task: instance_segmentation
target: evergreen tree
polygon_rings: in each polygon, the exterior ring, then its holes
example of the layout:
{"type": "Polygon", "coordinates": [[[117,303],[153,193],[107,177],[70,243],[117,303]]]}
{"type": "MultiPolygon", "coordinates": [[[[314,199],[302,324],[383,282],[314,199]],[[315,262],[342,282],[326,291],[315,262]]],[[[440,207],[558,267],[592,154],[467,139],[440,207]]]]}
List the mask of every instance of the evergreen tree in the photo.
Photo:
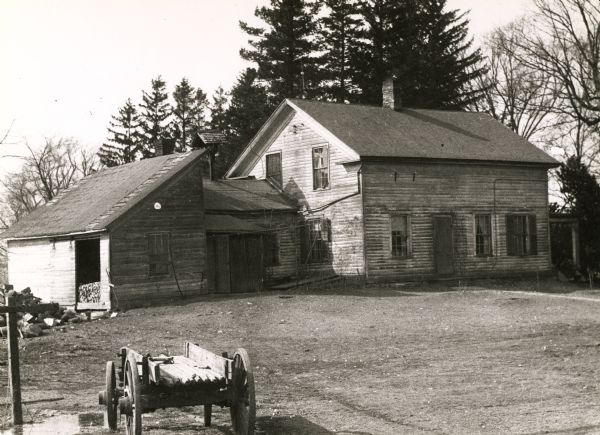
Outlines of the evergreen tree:
{"type": "Polygon", "coordinates": [[[471,84],[484,72],[480,50],[472,50],[472,39],[468,39],[468,20],[465,13],[446,9],[446,0],[368,0],[362,4],[361,12],[367,25],[364,35],[366,42],[355,62],[356,72],[355,80],[361,88],[363,103],[381,104],[381,84],[387,76],[394,75],[399,86],[403,104],[410,107],[462,109],[481,96],[481,90],[471,84]]]}
{"type": "Polygon", "coordinates": [[[322,76],[324,80],[322,90],[327,99],[339,102],[343,102],[356,100],[356,87],[352,86],[352,60],[358,53],[362,37],[361,26],[363,22],[360,18],[357,0],[320,0],[322,5],[328,10],[328,14],[323,16],[319,21],[320,26],[319,37],[320,49],[323,53],[321,57],[322,67],[322,76]]]}
{"type": "Polygon", "coordinates": [[[588,167],[581,161],[581,157],[573,156],[560,166],[557,174],[561,192],[565,198],[565,205],[579,220],[579,236],[581,244],[581,252],[580,263],[583,271],[588,273],[600,270],[600,233],[598,229],[600,225],[600,187],[596,179],[590,172],[588,167]]]}
{"type": "Polygon", "coordinates": [[[224,168],[228,168],[258,131],[275,108],[276,102],[270,102],[267,89],[259,83],[257,69],[249,68],[240,74],[230,93],[230,103],[225,114],[226,122],[227,144],[220,153],[219,160],[224,168]]]}
{"type": "Polygon", "coordinates": [[[227,94],[220,85],[215,92],[213,96],[213,101],[210,107],[210,112],[211,118],[210,125],[211,129],[220,131],[221,132],[226,132],[227,128],[226,113],[226,108],[228,100],[227,94]]]}
{"type": "Polygon", "coordinates": [[[142,103],[140,105],[141,110],[140,114],[142,133],[142,151],[144,159],[155,155],[155,146],[157,142],[161,141],[168,136],[168,121],[172,110],[168,101],[168,95],[166,89],[166,85],[160,75],[151,81],[151,88],[150,92],[143,91],[142,103]]]}
{"type": "Polygon", "coordinates": [[[210,110],[209,103],[206,93],[199,88],[198,88],[195,95],[194,102],[194,111],[193,109],[194,118],[193,123],[194,123],[196,132],[201,131],[206,129],[208,125],[207,120],[207,112],[210,110]]]}
{"type": "Polygon", "coordinates": [[[266,28],[251,27],[246,22],[240,22],[241,29],[254,39],[249,40],[252,50],[242,49],[240,53],[243,59],[255,62],[258,68],[259,78],[266,81],[269,85],[269,91],[277,101],[287,98],[292,98],[305,96],[310,97],[317,95],[320,78],[318,64],[318,60],[314,55],[317,49],[315,38],[317,27],[315,18],[318,12],[319,4],[304,0],[271,0],[270,7],[256,8],[255,15],[266,23],[266,28]]]}
{"type": "Polygon", "coordinates": [[[204,128],[203,111],[206,106],[206,96],[202,91],[191,86],[186,78],[184,78],[176,87],[172,95],[175,103],[172,113],[174,117],[173,130],[172,134],[176,141],[176,150],[181,152],[185,151],[191,147],[194,136],[200,129],[204,128]]]}
{"type": "Polygon", "coordinates": [[[139,160],[142,156],[142,139],[140,130],[141,124],[139,114],[129,98],[123,107],[119,108],[118,115],[112,117],[108,131],[111,134],[106,143],[101,146],[98,155],[102,164],[109,167],[115,166],[139,160]]]}

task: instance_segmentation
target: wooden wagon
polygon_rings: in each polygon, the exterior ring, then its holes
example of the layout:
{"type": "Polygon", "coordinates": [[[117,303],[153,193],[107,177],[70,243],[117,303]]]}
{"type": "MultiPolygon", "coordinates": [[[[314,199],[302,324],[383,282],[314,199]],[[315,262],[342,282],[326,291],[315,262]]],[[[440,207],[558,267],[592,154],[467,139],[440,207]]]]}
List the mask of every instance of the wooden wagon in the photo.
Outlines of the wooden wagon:
{"type": "Polygon", "coordinates": [[[126,347],[119,349],[120,367],[116,371],[114,361],[108,361],[106,365],[106,387],[99,395],[99,403],[106,406],[107,421],[110,429],[117,430],[117,413],[125,417],[126,433],[133,435],[142,434],[142,414],[165,408],[204,405],[204,425],[211,426],[212,405],[229,407],[234,431],[238,435],[253,435],[256,409],[253,373],[247,352],[243,349],[238,349],[230,359],[225,352],[219,356],[192,343],[186,342],[183,355],[173,356],[160,355],[156,357],[142,355],[135,351],[126,347]]]}

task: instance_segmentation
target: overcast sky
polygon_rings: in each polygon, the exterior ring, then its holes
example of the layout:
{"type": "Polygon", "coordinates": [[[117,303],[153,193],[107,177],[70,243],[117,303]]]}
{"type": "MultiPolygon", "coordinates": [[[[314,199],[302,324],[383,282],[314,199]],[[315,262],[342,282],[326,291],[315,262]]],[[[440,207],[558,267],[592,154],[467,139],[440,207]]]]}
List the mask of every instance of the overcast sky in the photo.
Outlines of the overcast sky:
{"type": "MultiPolygon", "coordinates": [[[[0,84],[0,135],[4,132],[14,120],[10,140],[21,143],[25,138],[33,145],[44,136],[73,137],[87,147],[97,148],[106,137],[106,128],[111,116],[130,96],[135,103],[141,99],[141,90],[149,87],[151,79],[161,74],[166,81],[170,93],[184,75],[195,86],[201,87],[210,97],[218,84],[228,90],[246,64],[239,58],[239,49],[245,45],[248,38],[239,28],[238,20],[252,21],[256,5],[268,4],[267,0],[5,0],[0,2],[0,50],[2,70],[0,84]]],[[[531,0],[447,0],[452,9],[470,10],[471,31],[477,38],[525,13],[531,5],[531,0]]],[[[15,148],[4,147],[4,152],[15,152],[15,148]]],[[[6,165],[7,159],[2,159],[0,165],[6,165]]]]}

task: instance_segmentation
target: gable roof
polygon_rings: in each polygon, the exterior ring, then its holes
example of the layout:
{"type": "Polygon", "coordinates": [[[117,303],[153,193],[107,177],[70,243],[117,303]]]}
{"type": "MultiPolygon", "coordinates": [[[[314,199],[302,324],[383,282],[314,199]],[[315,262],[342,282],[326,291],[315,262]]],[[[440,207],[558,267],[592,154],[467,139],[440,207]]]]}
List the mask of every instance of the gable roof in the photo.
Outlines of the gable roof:
{"type": "Polygon", "coordinates": [[[30,238],[100,231],[105,229],[113,222],[155,190],[201,156],[202,150],[180,154],[173,154],[143,160],[115,167],[105,169],[81,179],[78,183],[62,192],[50,202],[38,208],[1,234],[1,238],[30,238]]]}
{"type": "Polygon", "coordinates": [[[205,179],[203,182],[205,211],[209,213],[216,211],[238,212],[245,211],[261,211],[265,210],[282,211],[296,211],[297,209],[284,193],[281,192],[266,180],[245,179],[237,180],[225,180],[213,181],[205,179]]]}
{"type": "MultiPolygon", "coordinates": [[[[537,164],[556,166],[559,162],[485,113],[418,109],[404,109],[397,111],[381,107],[322,102],[296,99],[288,99],[283,102],[266,124],[277,123],[291,118],[283,115],[291,109],[327,136],[328,140],[334,138],[351,149],[362,158],[409,158],[483,161],[537,164]]],[[[270,140],[276,128],[265,125],[230,169],[227,176],[241,176],[247,168],[243,159],[252,160],[260,147],[270,140]]]]}

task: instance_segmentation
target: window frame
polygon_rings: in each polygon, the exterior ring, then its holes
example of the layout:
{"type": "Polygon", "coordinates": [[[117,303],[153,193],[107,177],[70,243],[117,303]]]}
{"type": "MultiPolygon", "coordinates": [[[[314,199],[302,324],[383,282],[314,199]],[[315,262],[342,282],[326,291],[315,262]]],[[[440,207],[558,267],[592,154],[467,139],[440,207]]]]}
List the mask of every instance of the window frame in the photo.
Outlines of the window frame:
{"type": "Polygon", "coordinates": [[[313,191],[328,190],[331,188],[330,165],[330,151],[328,145],[319,145],[311,147],[311,163],[312,173],[313,187],[313,191]],[[325,166],[316,168],[315,165],[315,150],[322,149],[326,154],[326,159],[323,159],[325,166]],[[322,187],[323,176],[321,175],[320,182],[321,186],[317,186],[316,179],[316,171],[321,171],[321,174],[325,173],[327,177],[327,185],[322,187]]]}
{"type": "Polygon", "coordinates": [[[391,258],[400,260],[410,258],[412,257],[412,239],[411,222],[411,218],[410,214],[406,213],[394,213],[389,215],[389,245],[390,249],[389,251],[391,258]],[[394,218],[404,218],[406,221],[406,255],[395,255],[394,244],[394,231],[395,233],[393,224],[394,218]]]}
{"type": "Polygon", "coordinates": [[[533,213],[526,213],[508,213],[505,217],[506,241],[506,248],[507,256],[522,257],[536,256],[538,254],[537,243],[537,216],[533,213]],[[524,232],[516,234],[510,231],[511,230],[510,225],[513,219],[524,218],[524,232]],[[518,236],[524,239],[519,243],[510,242],[511,240],[518,241],[518,236]],[[516,250],[517,247],[521,247],[521,249],[516,250]],[[534,228],[534,232],[530,231],[534,228]]]}
{"type": "Polygon", "coordinates": [[[331,221],[324,217],[315,217],[306,220],[307,230],[306,232],[308,245],[307,263],[312,264],[322,264],[330,262],[330,251],[332,244],[332,240],[331,221]],[[312,223],[319,221],[321,224],[321,229],[317,232],[321,236],[318,238],[313,238],[313,234],[318,234],[313,230],[312,223]],[[327,236],[327,240],[324,240],[322,237],[325,232],[327,236]],[[314,249],[317,245],[319,249],[314,249]]]}
{"type": "Polygon", "coordinates": [[[171,272],[170,266],[171,264],[171,241],[170,232],[161,231],[163,232],[156,232],[146,233],[148,262],[148,276],[153,277],[170,276],[171,272]],[[159,245],[161,248],[166,246],[166,250],[159,249],[159,245]],[[160,239],[160,243],[156,242],[160,239]]]}
{"type": "Polygon", "coordinates": [[[474,251],[476,257],[490,257],[494,256],[494,247],[493,238],[494,232],[492,214],[490,213],[475,213],[473,218],[474,226],[474,251]],[[477,219],[481,217],[487,217],[489,220],[489,234],[485,234],[479,235],[478,230],[477,219]],[[489,237],[489,252],[478,252],[478,237],[489,237]]]}
{"type": "Polygon", "coordinates": [[[280,187],[283,187],[283,182],[282,159],[282,151],[276,151],[265,154],[265,178],[274,182],[280,187]],[[269,176],[269,166],[268,162],[269,158],[274,156],[279,156],[279,178],[277,179],[269,176]]]}

